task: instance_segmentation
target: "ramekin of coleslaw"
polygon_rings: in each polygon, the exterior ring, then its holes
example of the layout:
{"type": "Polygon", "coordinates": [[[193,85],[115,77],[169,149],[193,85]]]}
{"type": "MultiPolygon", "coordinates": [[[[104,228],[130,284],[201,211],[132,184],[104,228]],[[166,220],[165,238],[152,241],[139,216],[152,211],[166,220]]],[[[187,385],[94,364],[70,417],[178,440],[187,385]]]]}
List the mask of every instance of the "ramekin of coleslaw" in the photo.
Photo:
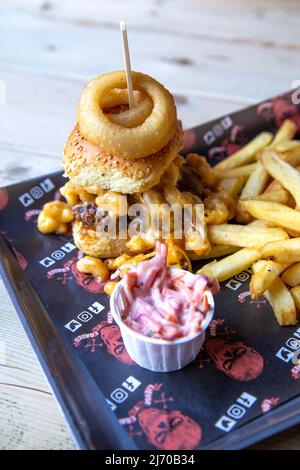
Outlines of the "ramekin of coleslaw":
{"type": "Polygon", "coordinates": [[[156,254],[152,259],[141,262],[135,267],[131,268],[115,288],[110,301],[111,314],[120,328],[124,343],[128,353],[135,362],[142,367],[152,371],[161,372],[179,370],[194,360],[202,347],[205,337],[205,332],[212,319],[214,311],[214,303],[213,294],[218,292],[219,286],[217,281],[201,275],[197,275],[179,268],[167,268],[167,246],[157,241],[156,254]]]}

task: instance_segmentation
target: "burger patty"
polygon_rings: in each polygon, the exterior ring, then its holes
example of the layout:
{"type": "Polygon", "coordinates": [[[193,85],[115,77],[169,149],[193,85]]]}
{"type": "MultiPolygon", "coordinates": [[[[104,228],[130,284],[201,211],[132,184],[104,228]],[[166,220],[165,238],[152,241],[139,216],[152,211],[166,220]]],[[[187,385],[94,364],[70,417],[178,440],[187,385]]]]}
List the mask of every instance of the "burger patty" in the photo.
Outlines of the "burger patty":
{"type": "MultiPolygon", "coordinates": [[[[88,202],[83,202],[72,207],[72,210],[75,220],[80,221],[86,229],[87,227],[95,229],[100,222],[102,223],[105,231],[108,226],[109,222],[110,215],[108,211],[98,206],[94,203],[88,202]]],[[[124,217],[128,224],[128,215],[118,216],[116,222],[118,227],[121,219],[124,224],[124,217]]],[[[132,215],[129,219],[133,220],[137,217],[132,215]]],[[[141,226],[135,228],[137,231],[141,230],[141,226]]]]}
{"type": "Polygon", "coordinates": [[[85,202],[82,204],[78,204],[72,208],[73,214],[75,219],[83,223],[83,225],[90,227],[95,226],[103,219],[108,217],[108,212],[101,209],[95,203],[85,202]]]}

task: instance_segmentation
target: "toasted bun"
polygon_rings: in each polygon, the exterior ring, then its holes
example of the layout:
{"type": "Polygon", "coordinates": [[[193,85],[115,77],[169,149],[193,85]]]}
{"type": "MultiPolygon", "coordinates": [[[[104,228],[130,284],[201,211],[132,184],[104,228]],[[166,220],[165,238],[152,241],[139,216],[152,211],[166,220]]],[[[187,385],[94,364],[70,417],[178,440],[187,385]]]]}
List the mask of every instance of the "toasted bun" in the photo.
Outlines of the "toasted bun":
{"type": "Polygon", "coordinates": [[[73,235],[75,244],[81,251],[87,255],[100,258],[105,258],[116,257],[120,255],[125,252],[126,246],[126,240],[120,239],[110,239],[104,236],[102,237],[97,234],[95,230],[84,229],[82,223],[76,220],[73,224],[73,235]]]}
{"type": "Polygon", "coordinates": [[[148,157],[135,160],[129,160],[104,153],[96,146],[91,143],[81,135],[78,124],[71,133],[64,148],[63,166],[65,171],[65,175],[70,179],[73,184],[84,187],[96,187],[126,194],[131,194],[146,191],[158,183],[163,173],[170,164],[177,156],[182,147],[182,130],[179,122],[178,127],[174,136],[166,146],[159,152],[148,157]]]}

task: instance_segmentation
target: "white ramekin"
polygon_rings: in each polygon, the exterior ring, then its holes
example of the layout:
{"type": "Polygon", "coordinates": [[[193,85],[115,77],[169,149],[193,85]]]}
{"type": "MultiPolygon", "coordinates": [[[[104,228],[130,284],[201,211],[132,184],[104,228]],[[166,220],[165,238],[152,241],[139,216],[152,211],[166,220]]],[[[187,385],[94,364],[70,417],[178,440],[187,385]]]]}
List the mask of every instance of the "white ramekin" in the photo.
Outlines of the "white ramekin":
{"type": "MultiPolygon", "coordinates": [[[[207,296],[210,308],[202,325],[201,331],[193,335],[186,336],[175,340],[170,341],[148,337],[134,331],[123,322],[122,317],[122,312],[124,308],[124,304],[122,292],[124,279],[116,286],[110,299],[110,305],[111,313],[121,332],[126,350],[130,356],[137,364],[146,369],[157,372],[167,372],[181,369],[194,360],[198,354],[204,342],[206,330],[212,319],[214,312],[214,301],[213,296],[209,290],[207,296]]],[[[170,268],[170,273],[173,274],[183,270],[176,268],[170,268]]],[[[185,271],[189,276],[194,274],[186,271],[185,271]]]]}

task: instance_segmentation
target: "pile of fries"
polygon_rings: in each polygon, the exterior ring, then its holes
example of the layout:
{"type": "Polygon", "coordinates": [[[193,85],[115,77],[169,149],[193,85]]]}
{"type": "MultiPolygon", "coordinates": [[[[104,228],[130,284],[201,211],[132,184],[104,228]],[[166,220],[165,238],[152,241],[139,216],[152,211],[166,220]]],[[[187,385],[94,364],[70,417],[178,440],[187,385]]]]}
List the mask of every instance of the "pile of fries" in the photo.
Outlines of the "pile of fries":
{"type": "MultiPolygon", "coordinates": [[[[205,275],[217,278],[221,283],[252,267],[250,290],[252,298],[256,299],[263,295],[268,299],[273,308],[276,318],[280,325],[292,325],[297,323],[297,311],[300,311],[300,140],[296,140],[297,127],[292,120],[286,119],[275,135],[268,132],[262,132],[242,148],[212,168],[204,157],[196,154],[189,154],[184,160],[181,156],[180,167],[179,188],[181,192],[163,178],[158,188],[170,203],[179,199],[178,194],[196,196],[204,206],[204,226],[206,235],[201,249],[182,247],[179,241],[171,239],[163,241],[168,245],[168,266],[176,266],[192,270],[191,261],[201,260],[210,260],[197,272],[205,275]]],[[[142,236],[138,236],[144,243],[138,244],[136,239],[131,239],[127,244],[129,252],[113,259],[108,259],[104,261],[110,275],[111,282],[106,285],[105,292],[111,294],[116,284],[115,279],[121,276],[132,266],[155,255],[152,245],[148,246],[142,236]]],[[[170,169],[167,176],[170,180],[170,169]]]]}
{"type": "Polygon", "coordinates": [[[240,150],[218,164],[213,169],[219,186],[229,192],[236,202],[235,216],[230,222],[217,225],[208,225],[208,239],[212,246],[208,255],[196,257],[194,259],[216,258],[227,255],[219,261],[215,259],[202,267],[198,272],[207,275],[216,277],[220,281],[224,281],[252,267],[252,276],[250,284],[251,295],[254,300],[263,295],[268,299],[273,308],[276,317],[280,325],[294,325],[297,321],[297,309],[300,310],[300,141],[294,139],[298,129],[292,120],[286,119],[275,135],[265,132],[261,133],[240,150]]]}

